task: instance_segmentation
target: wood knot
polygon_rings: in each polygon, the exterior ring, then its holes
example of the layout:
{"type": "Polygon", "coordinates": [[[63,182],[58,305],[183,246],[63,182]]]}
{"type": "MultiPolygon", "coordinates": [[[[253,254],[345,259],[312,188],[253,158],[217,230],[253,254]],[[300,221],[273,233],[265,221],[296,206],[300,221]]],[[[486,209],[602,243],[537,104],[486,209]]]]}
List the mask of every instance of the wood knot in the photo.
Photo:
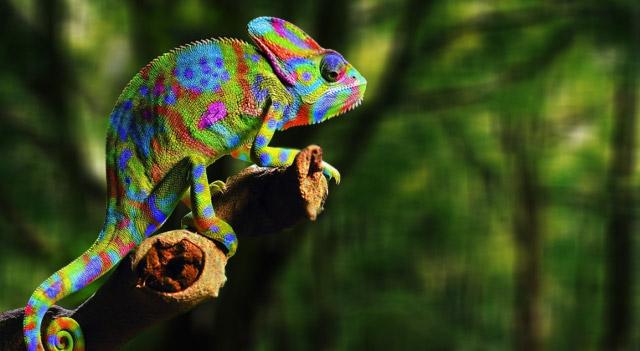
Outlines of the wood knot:
{"type": "Polygon", "coordinates": [[[139,264],[137,268],[138,279],[137,284],[138,287],[146,287],[161,292],[167,292],[171,293],[185,290],[198,280],[203,269],[204,265],[204,252],[196,245],[187,239],[183,239],[176,243],[172,243],[161,240],[156,241],[139,264]]]}

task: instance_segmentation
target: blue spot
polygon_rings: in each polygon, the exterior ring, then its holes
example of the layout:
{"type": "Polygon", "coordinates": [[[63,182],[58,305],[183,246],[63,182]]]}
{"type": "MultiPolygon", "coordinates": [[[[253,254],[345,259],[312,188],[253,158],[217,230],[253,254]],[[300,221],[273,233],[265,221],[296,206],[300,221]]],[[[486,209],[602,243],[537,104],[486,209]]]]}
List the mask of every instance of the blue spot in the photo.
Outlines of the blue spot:
{"type": "Polygon", "coordinates": [[[277,125],[276,120],[274,119],[269,119],[267,122],[267,127],[270,129],[275,129],[277,125]]]}
{"type": "Polygon", "coordinates": [[[203,210],[203,215],[206,217],[212,217],[214,215],[214,211],[211,205],[207,205],[203,210]]]}
{"type": "Polygon", "coordinates": [[[237,158],[237,159],[245,161],[249,161],[250,160],[248,156],[245,152],[240,152],[237,158]]]}
{"type": "Polygon", "coordinates": [[[230,78],[229,73],[225,71],[223,72],[222,72],[220,77],[222,81],[228,81],[230,78]]]}
{"type": "Polygon", "coordinates": [[[171,105],[175,104],[176,102],[176,97],[172,90],[166,96],[164,100],[166,104],[171,105]]]}
{"type": "MultiPolygon", "coordinates": [[[[131,150],[129,149],[124,149],[121,154],[118,162],[118,166],[120,170],[124,170],[133,154],[131,150]]],[[[129,181],[130,183],[130,178],[129,181]]]]}
{"type": "Polygon", "coordinates": [[[131,178],[127,176],[124,181],[125,181],[125,184],[130,185],[131,183],[131,178]]]}
{"type": "Polygon", "coordinates": [[[214,233],[218,233],[220,230],[219,226],[215,225],[212,225],[209,229],[210,231],[214,233]]]}
{"type": "Polygon", "coordinates": [[[225,245],[229,246],[234,243],[237,241],[235,240],[237,240],[235,235],[229,233],[224,236],[225,245]]]}
{"type": "Polygon", "coordinates": [[[146,86],[141,86],[139,90],[140,95],[144,97],[146,97],[148,94],[148,87],[146,86]]]}
{"type": "Polygon", "coordinates": [[[275,102],[273,103],[273,107],[276,111],[280,110],[280,108],[281,106],[279,102],[275,102]]]}
{"type": "Polygon", "coordinates": [[[281,151],[279,155],[279,159],[281,163],[285,163],[287,161],[288,157],[288,152],[284,151],[281,151]]]}
{"type": "Polygon", "coordinates": [[[131,109],[133,105],[131,100],[126,100],[123,105],[124,110],[127,111],[131,109]]]}
{"type": "Polygon", "coordinates": [[[260,166],[267,166],[271,165],[271,158],[269,154],[265,153],[264,153],[260,155],[260,166]]]}
{"type": "Polygon", "coordinates": [[[215,60],[215,64],[218,68],[222,68],[223,66],[223,61],[221,57],[216,57],[215,60]]]}
{"type": "Polygon", "coordinates": [[[258,135],[255,140],[254,142],[256,147],[260,148],[263,147],[267,145],[267,138],[262,135],[258,135]]]}
{"type": "Polygon", "coordinates": [[[240,141],[240,137],[236,135],[234,135],[227,139],[227,146],[231,148],[233,148],[239,145],[240,141]]]}
{"type": "Polygon", "coordinates": [[[204,185],[200,183],[197,183],[194,188],[194,189],[196,193],[200,193],[204,191],[204,185]]]}
{"type": "Polygon", "coordinates": [[[184,78],[189,80],[192,79],[194,74],[192,69],[190,68],[186,68],[183,73],[183,76],[184,78]]]}
{"type": "Polygon", "coordinates": [[[203,165],[199,164],[194,168],[193,175],[195,179],[200,178],[203,174],[205,170],[205,168],[203,165]]]}
{"type": "Polygon", "coordinates": [[[51,299],[53,299],[60,293],[61,287],[61,283],[60,281],[56,279],[45,291],[45,295],[51,299]]]}
{"type": "Polygon", "coordinates": [[[330,104],[323,104],[318,106],[318,108],[313,111],[313,122],[316,123],[322,122],[325,117],[327,114],[328,109],[330,108],[330,104]]]}

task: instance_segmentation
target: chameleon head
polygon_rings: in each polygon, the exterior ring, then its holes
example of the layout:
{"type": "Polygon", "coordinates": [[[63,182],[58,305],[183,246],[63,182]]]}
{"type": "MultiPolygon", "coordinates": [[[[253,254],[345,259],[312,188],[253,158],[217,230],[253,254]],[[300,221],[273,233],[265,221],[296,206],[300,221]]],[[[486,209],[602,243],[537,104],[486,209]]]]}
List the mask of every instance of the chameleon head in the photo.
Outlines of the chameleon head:
{"type": "Polygon", "coordinates": [[[367,83],[365,78],[338,52],[320,47],[316,42],[299,28],[292,24],[281,19],[270,17],[260,17],[251,21],[248,26],[249,32],[252,38],[270,62],[276,74],[289,88],[299,100],[295,104],[295,109],[291,115],[286,117],[281,129],[286,129],[293,126],[313,124],[322,122],[328,119],[342,114],[358,106],[362,101],[367,83]]]}

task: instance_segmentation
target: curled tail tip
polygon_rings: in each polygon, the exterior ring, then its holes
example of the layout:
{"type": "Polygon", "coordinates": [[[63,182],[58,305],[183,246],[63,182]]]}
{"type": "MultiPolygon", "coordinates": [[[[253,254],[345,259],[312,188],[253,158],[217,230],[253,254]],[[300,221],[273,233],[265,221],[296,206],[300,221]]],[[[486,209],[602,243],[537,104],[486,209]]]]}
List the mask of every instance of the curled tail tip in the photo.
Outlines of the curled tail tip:
{"type": "Polygon", "coordinates": [[[34,292],[30,298],[24,310],[23,329],[25,345],[28,351],[44,351],[45,349],[51,351],[77,351],[84,350],[84,339],[79,324],[71,318],[67,317],[59,317],[52,320],[48,325],[46,334],[41,337],[43,321],[46,313],[55,302],[68,294],[69,287],[63,284],[58,272],[53,275],[43,282],[34,292]]]}
{"type": "Polygon", "coordinates": [[[84,351],[85,349],[85,343],[81,328],[77,321],[69,317],[60,317],[52,320],[47,329],[46,341],[47,341],[47,350],[84,351]]]}
{"type": "MultiPolygon", "coordinates": [[[[49,323],[45,337],[46,346],[46,350],[51,351],[85,351],[85,343],[82,331],[77,321],[69,317],[57,317],[49,323]]],[[[25,322],[25,342],[27,351],[45,351],[45,348],[40,337],[35,328],[27,329],[27,322],[25,322]]],[[[39,323],[35,323],[37,328],[39,323]]]]}

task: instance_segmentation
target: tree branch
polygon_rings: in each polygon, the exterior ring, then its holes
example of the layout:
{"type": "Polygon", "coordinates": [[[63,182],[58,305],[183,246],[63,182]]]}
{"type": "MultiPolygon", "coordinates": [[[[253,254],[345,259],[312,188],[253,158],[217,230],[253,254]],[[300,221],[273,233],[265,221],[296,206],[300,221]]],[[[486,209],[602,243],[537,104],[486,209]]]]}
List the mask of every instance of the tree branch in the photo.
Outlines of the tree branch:
{"type": "MultiPolygon", "coordinates": [[[[203,301],[217,297],[220,288],[226,280],[225,273],[226,257],[213,241],[185,230],[175,230],[153,236],[143,241],[137,249],[126,257],[105,284],[89,299],[75,310],[68,310],[54,305],[45,316],[44,327],[53,318],[59,316],[71,316],[81,325],[88,350],[112,350],[121,346],[145,328],[190,309],[203,301]]],[[[321,172],[322,150],[317,146],[309,146],[300,152],[291,166],[287,168],[261,168],[253,166],[228,179],[225,191],[213,195],[213,202],[217,215],[230,223],[239,236],[253,236],[277,232],[294,224],[305,218],[314,220],[321,211],[328,192],[327,182],[321,172]]],[[[0,314],[0,350],[24,350],[22,331],[23,309],[17,309],[0,314]]]]}

